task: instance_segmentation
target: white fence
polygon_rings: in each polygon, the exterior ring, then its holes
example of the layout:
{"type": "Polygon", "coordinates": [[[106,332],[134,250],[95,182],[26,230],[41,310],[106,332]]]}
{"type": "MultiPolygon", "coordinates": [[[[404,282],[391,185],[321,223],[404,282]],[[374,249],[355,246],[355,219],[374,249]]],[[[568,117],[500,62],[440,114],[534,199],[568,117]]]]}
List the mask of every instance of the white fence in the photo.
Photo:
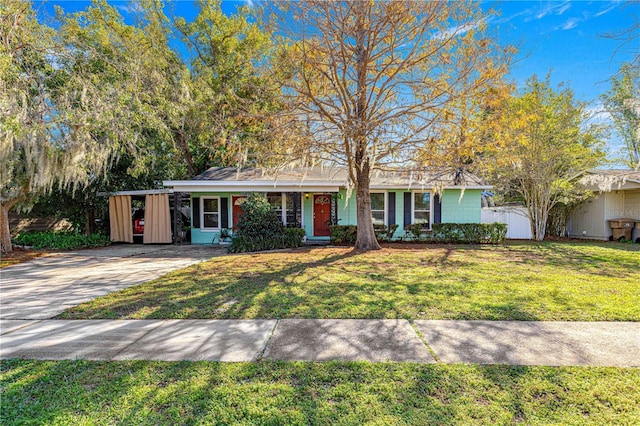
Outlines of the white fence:
{"type": "Polygon", "coordinates": [[[481,219],[481,223],[493,223],[498,222],[508,224],[507,237],[509,239],[530,239],[532,238],[530,226],[526,208],[522,207],[510,207],[486,207],[482,208],[481,219]]]}

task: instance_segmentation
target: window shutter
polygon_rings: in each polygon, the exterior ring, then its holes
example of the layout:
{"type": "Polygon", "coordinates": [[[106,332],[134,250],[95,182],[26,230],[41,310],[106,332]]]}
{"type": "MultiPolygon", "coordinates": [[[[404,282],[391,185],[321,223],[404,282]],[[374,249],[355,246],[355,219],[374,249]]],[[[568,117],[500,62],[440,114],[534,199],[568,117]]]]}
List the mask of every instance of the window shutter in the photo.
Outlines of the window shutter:
{"type": "Polygon", "coordinates": [[[200,228],[200,198],[198,197],[193,197],[192,200],[192,223],[194,228],[200,228]]]}
{"type": "Polygon", "coordinates": [[[396,193],[394,192],[388,192],[388,226],[396,224],[396,193]]]}
{"type": "Polygon", "coordinates": [[[434,207],[433,222],[436,223],[441,223],[442,221],[441,215],[442,213],[442,206],[440,197],[439,193],[434,196],[434,207]]]}
{"type": "Polygon", "coordinates": [[[412,193],[410,192],[405,192],[404,195],[404,226],[406,226],[412,223],[412,193]]]}
{"type": "Polygon", "coordinates": [[[228,199],[228,197],[220,198],[221,220],[221,224],[220,227],[223,228],[228,228],[229,226],[229,204],[228,199]]]}

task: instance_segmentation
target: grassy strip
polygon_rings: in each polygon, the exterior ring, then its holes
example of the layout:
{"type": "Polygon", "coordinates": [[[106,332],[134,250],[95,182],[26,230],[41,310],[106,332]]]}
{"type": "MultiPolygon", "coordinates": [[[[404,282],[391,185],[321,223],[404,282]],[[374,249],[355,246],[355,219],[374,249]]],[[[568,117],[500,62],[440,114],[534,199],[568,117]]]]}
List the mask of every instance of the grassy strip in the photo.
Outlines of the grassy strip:
{"type": "Polygon", "coordinates": [[[0,423],[5,425],[18,424],[248,424],[291,425],[322,424],[505,424],[509,423],[544,424],[633,424],[640,418],[640,369],[528,367],[362,363],[240,363],[234,364],[199,362],[166,363],[141,361],[132,362],[46,361],[9,360],[2,362],[0,423]]]}
{"type": "Polygon", "coordinates": [[[357,254],[346,248],[297,249],[291,252],[276,252],[225,256],[172,273],[153,281],[102,297],[69,310],[59,317],[80,319],[103,318],[358,318],[463,319],[511,320],[640,321],[640,267],[640,245],[612,243],[546,243],[518,243],[501,246],[411,246],[357,254]]]}

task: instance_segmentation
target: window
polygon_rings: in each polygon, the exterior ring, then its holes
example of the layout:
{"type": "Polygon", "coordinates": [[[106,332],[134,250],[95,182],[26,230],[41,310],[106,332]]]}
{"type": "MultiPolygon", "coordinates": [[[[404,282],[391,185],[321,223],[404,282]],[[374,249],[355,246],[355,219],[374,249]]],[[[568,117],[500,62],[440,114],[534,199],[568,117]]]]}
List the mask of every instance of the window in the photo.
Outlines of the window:
{"type": "Polygon", "coordinates": [[[431,204],[430,199],[430,192],[417,192],[413,194],[413,223],[418,224],[425,224],[428,228],[430,224],[430,208],[431,204]]]}
{"type": "Polygon", "coordinates": [[[385,225],[385,193],[370,193],[371,206],[372,218],[374,225],[385,225]]]}
{"type": "Polygon", "coordinates": [[[283,210],[283,193],[267,193],[267,199],[272,208],[276,214],[279,219],[284,223],[283,210]]]}
{"type": "Polygon", "coordinates": [[[301,217],[301,210],[300,206],[301,194],[297,193],[285,193],[286,207],[286,225],[300,227],[302,222],[301,217]]]}
{"type": "Polygon", "coordinates": [[[218,197],[212,198],[214,197],[208,198],[202,197],[202,229],[220,229],[220,200],[218,197]]]}

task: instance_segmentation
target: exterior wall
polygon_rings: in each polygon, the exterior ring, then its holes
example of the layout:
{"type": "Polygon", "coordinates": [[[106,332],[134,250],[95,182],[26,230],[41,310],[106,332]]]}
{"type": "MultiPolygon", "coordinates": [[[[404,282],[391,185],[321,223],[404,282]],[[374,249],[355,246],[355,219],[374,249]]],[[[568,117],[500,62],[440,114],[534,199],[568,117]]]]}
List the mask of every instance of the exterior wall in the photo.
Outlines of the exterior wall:
{"type": "Polygon", "coordinates": [[[441,194],[442,204],[442,223],[481,223],[481,190],[465,190],[462,199],[460,199],[461,190],[455,190],[447,189],[441,194]]]}
{"type": "MultiPolygon", "coordinates": [[[[455,223],[481,223],[481,190],[466,190],[461,201],[460,196],[461,190],[453,189],[446,189],[442,195],[442,222],[455,223]]],[[[346,189],[341,189],[338,194],[337,207],[338,225],[357,225],[357,220],[356,192],[351,193],[348,199],[346,189]]],[[[388,224],[389,202],[389,193],[395,193],[395,223],[399,225],[394,235],[395,239],[404,236],[404,196],[405,190],[385,190],[386,212],[385,223],[388,224]]],[[[302,226],[308,239],[314,240],[326,240],[330,237],[313,237],[313,192],[302,193],[302,226]]],[[[220,231],[216,230],[204,230],[192,227],[191,232],[192,244],[210,244],[218,239],[220,231]]],[[[191,194],[193,204],[193,197],[213,196],[218,197],[227,197],[230,204],[232,195],[246,195],[245,193],[231,192],[195,192],[191,194]]],[[[228,224],[222,224],[222,227],[231,228],[232,214],[228,215],[228,224]]],[[[433,217],[434,207],[432,194],[431,221],[433,224],[433,217]]],[[[192,211],[191,223],[194,224],[193,215],[195,210],[192,204],[191,213],[192,211]]]]}
{"type": "Polygon", "coordinates": [[[570,216],[569,231],[569,236],[576,238],[599,239],[605,240],[609,236],[605,233],[604,218],[606,201],[605,203],[606,194],[602,194],[587,201],[577,208],[570,216]]]}
{"type": "Polygon", "coordinates": [[[356,195],[355,190],[351,192],[350,196],[348,199],[346,189],[342,189],[339,191],[338,208],[338,225],[357,225],[357,208],[356,195]]]}
{"type": "Polygon", "coordinates": [[[631,190],[625,191],[625,206],[624,204],[625,212],[625,217],[630,217],[640,221],[640,189],[636,190],[631,190]]]}
{"type": "MultiPolygon", "coordinates": [[[[199,228],[194,228],[192,225],[191,232],[191,244],[212,244],[215,238],[216,242],[221,232],[214,230],[203,230],[199,228]]],[[[195,192],[191,194],[191,223],[194,223],[193,215],[195,210],[193,206],[193,197],[205,197],[209,196],[222,197],[228,197],[231,201],[231,195],[241,195],[237,193],[225,192],[195,192]]],[[[229,223],[225,224],[222,224],[222,227],[229,228],[231,227],[231,217],[229,217],[229,223]]]]}
{"type": "Polygon", "coordinates": [[[305,234],[309,239],[313,239],[313,193],[304,193],[302,205],[303,205],[303,216],[302,220],[303,224],[303,229],[305,230],[305,234]]]}
{"type": "Polygon", "coordinates": [[[632,190],[616,190],[599,195],[586,202],[573,213],[570,218],[570,237],[607,240],[613,235],[607,220],[625,218],[632,218],[640,221],[640,190],[634,189],[632,190]]]}

